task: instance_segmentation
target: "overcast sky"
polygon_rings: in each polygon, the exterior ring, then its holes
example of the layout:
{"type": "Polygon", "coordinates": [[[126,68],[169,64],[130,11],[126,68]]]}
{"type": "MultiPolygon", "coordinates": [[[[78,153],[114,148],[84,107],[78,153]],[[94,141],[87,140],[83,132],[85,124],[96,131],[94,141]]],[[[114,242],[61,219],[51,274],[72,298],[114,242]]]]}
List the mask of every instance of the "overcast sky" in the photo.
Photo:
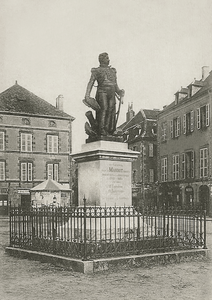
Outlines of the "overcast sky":
{"type": "Polygon", "coordinates": [[[119,87],[125,89],[125,101],[121,110],[119,124],[124,122],[129,102],[133,102],[133,106],[136,113],[142,108],[160,108],[174,100],[174,94],[181,86],[186,87],[195,78],[200,80],[202,66],[209,66],[212,70],[212,0],[80,0],[0,0],[0,93],[17,82],[22,86],[54,105],[56,97],[61,93],[64,97],[64,110],[75,118],[73,125],[73,152],[81,150],[81,144],[85,143],[84,124],[86,120],[85,113],[88,109],[82,102],[90,75],[91,68],[99,66],[98,55],[103,52],[108,52],[110,57],[110,64],[117,69],[119,87]]]}

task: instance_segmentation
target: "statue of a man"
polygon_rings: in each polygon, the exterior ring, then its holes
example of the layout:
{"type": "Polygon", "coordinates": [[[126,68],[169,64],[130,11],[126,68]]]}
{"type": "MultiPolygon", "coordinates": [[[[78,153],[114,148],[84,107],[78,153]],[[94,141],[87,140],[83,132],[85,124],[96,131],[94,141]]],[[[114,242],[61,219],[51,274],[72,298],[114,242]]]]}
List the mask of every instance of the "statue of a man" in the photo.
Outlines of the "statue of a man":
{"type": "Polygon", "coordinates": [[[100,66],[96,68],[91,68],[91,76],[89,82],[87,86],[85,97],[85,103],[89,102],[90,96],[91,91],[96,80],[98,84],[96,95],[96,100],[100,108],[96,111],[97,133],[99,135],[105,136],[108,135],[112,135],[116,129],[116,95],[118,95],[118,98],[121,102],[121,99],[124,95],[124,90],[119,89],[117,82],[116,69],[109,66],[109,61],[110,63],[109,57],[107,53],[101,53],[99,56],[99,60],[100,66]]]}

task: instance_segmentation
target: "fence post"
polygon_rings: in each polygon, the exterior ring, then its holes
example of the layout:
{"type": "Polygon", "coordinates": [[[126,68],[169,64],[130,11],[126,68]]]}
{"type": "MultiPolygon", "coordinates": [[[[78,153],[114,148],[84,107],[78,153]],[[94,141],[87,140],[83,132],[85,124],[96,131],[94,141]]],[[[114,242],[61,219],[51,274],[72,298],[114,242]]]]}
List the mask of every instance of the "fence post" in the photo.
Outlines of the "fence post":
{"type": "Polygon", "coordinates": [[[52,209],[52,226],[53,242],[53,252],[55,255],[56,251],[56,231],[55,224],[56,208],[54,207],[50,208],[52,209]]]}
{"type": "Polygon", "coordinates": [[[165,238],[166,234],[166,220],[165,209],[165,205],[163,208],[163,240],[165,238]]]}
{"type": "Polygon", "coordinates": [[[204,249],[207,249],[206,242],[206,209],[204,209],[204,249]]]}
{"type": "Polygon", "coordinates": [[[86,200],[85,195],[83,199],[84,203],[84,211],[83,209],[84,213],[84,217],[83,215],[84,219],[84,255],[83,259],[84,261],[87,260],[87,250],[86,235],[86,200]]]}
{"type": "Polygon", "coordinates": [[[11,202],[10,200],[10,204],[9,217],[9,223],[10,237],[10,246],[12,246],[12,223],[11,225],[12,221],[12,215],[11,217],[12,212],[11,207],[11,202]]]}
{"type": "Polygon", "coordinates": [[[138,224],[137,229],[137,240],[140,240],[140,210],[138,206],[137,207],[137,226],[138,224]]]}

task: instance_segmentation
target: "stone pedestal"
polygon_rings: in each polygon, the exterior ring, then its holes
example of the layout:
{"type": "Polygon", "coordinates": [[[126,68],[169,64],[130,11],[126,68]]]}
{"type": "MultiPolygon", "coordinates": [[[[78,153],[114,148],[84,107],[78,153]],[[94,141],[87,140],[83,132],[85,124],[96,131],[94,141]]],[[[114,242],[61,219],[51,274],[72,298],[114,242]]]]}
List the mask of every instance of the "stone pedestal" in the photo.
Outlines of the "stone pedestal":
{"type": "Polygon", "coordinates": [[[73,159],[78,163],[78,189],[79,205],[83,205],[83,198],[86,197],[86,204],[91,206],[95,205],[100,206],[132,206],[131,176],[131,164],[132,160],[136,159],[139,153],[128,149],[127,143],[106,141],[101,140],[82,145],[82,151],[72,155],[73,159]]]}

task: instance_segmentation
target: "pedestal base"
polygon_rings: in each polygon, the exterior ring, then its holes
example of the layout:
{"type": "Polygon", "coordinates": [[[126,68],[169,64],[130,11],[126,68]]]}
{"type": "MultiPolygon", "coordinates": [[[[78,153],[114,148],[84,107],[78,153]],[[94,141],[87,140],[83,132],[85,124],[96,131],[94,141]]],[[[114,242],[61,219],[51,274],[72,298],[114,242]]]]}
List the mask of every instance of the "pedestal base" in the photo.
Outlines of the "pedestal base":
{"type": "Polygon", "coordinates": [[[86,197],[86,205],[109,206],[128,206],[132,205],[131,176],[131,164],[132,160],[136,159],[139,153],[134,151],[128,150],[126,143],[106,141],[98,141],[82,145],[82,152],[72,155],[72,157],[78,162],[78,185],[79,205],[83,205],[83,198],[86,197]]]}

